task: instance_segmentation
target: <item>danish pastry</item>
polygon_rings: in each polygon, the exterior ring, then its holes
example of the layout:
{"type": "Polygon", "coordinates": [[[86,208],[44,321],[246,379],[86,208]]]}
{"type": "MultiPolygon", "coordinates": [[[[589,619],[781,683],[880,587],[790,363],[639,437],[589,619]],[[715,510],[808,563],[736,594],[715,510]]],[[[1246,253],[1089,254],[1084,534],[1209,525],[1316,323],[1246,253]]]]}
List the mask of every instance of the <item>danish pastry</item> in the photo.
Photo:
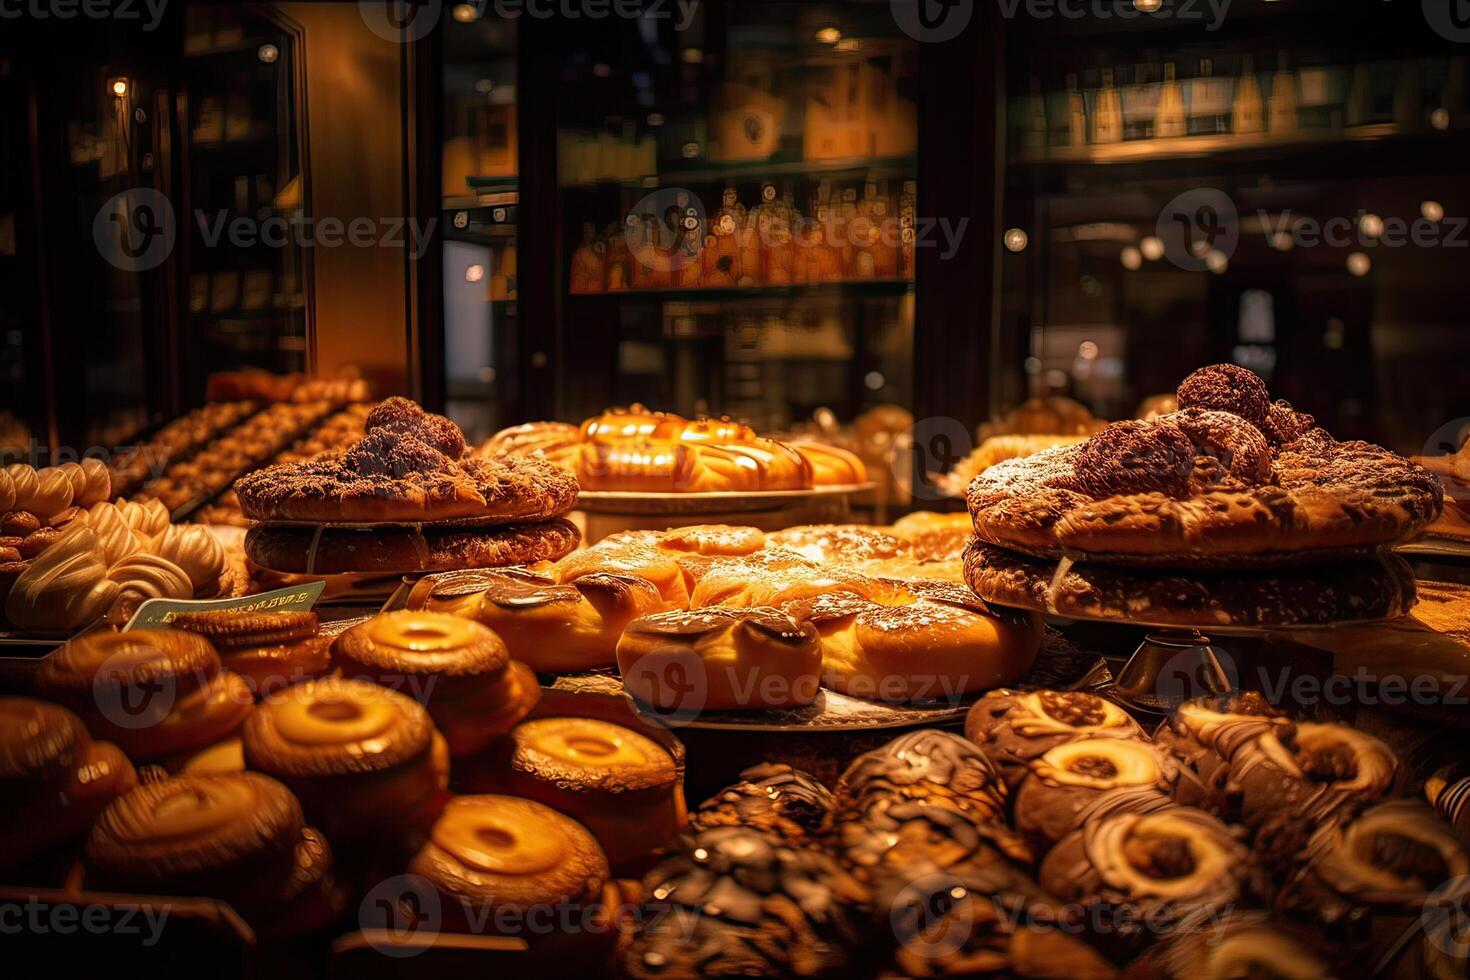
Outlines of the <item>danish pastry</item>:
{"type": "Polygon", "coordinates": [[[989,692],[971,707],[965,720],[965,736],[984,750],[1001,769],[1013,789],[1025,776],[1031,763],[1059,745],[1081,739],[1104,737],[1143,740],[1148,738],[1136,721],[1119,706],[1094,694],[1072,691],[998,689],[989,692]]]}

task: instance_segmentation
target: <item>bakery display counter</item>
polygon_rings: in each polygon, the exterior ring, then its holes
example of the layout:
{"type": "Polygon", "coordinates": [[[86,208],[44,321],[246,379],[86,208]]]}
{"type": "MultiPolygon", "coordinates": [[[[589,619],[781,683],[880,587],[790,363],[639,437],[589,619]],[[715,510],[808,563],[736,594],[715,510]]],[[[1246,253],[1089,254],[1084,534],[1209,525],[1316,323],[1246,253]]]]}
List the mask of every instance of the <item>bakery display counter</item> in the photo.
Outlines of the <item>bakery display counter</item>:
{"type": "MultiPolygon", "coordinates": [[[[695,421],[636,408],[508,430],[475,449],[455,424],[401,397],[362,407],[280,461],[235,479],[246,596],[233,607],[178,606],[143,629],[108,618],[33,662],[0,701],[0,789],[23,803],[1,817],[0,882],[30,890],[40,908],[118,908],[119,897],[197,910],[159,937],[171,955],[219,928],[254,976],[275,969],[426,976],[446,970],[674,978],[733,976],[1449,976],[1465,970],[1467,948],[1439,915],[1470,873],[1457,730],[1470,663],[1466,588],[1414,577],[1394,552],[1443,513],[1439,476],[1369,443],[1340,443],[1241,369],[1213,366],[1188,376],[1168,412],[1111,424],[977,471],[963,513],[914,512],[890,524],[713,525],[680,518],[585,539],[571,516],[587,493],[647,494],[658,505],[715,494],[808,493],[864,475],[861,458],[816,443],[770,440],[729,419],[695,421]],[[315,581],[342,591],[369,582],[394,586],[388,601],[342,609],[274,604],[261,587],[315,581]]],[[[99,564],[97,595],[147,593],[115,568],[148,567],[144,582],[165,581],[174,537],[215,532],[171,522],[162,501],[112,503],[107,469],[5,472],[30,514],[77,510],[50,548],[87,534],[76,568],[99,564]]],[[[6,608],[68,609],[30,569],[58,560],[47,549],[17,579],[6,608]]],[[[216,566],[183,549],[201,584],[216,566]]]]}

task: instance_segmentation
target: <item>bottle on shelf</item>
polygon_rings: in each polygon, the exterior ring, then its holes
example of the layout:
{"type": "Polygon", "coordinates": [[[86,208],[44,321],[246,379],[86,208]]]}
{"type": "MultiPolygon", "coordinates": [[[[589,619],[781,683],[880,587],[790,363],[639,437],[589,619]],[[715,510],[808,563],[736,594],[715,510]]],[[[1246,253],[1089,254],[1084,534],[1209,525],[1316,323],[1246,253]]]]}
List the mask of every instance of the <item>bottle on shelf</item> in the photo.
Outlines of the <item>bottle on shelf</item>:
{"type": "Polygon", "coordinates": [[[631,267],[633,289],[669,289],[673,284],[672,270],[674,261],[672,249],[662,241],[659,215],[651,214],[630,216],[630,221],[637,221],[639,245],[633,251],[633,261],[631,267]]]}
{"type": "Polygon", "coordinates": [[[1066,79],[1067,112],[1061,145],[1071,147],[1082,147],[1088,144],[1088,127],[1085,97],[1078,87],[1076,74],[1067,74],[1066,79]]]}
{"type": "Polygon", "coordinates": [[[1190,135],[1216,135],[1228,133],[1230,129],[1233,88],[1232,79],[1215,76],[1213,69],[1213,58],[1204,58],[1199,61],[1197,77],[1191,80],[1187,105],[1187,130],[1190,135]]]}
{"type": "Polygon", "coordinates": [[[832,188],[829,180],[824,177],[819,184],[818,199],[815,209],[815,227],[818,233],[814,254],[809,260],[814,282],[835,282],[842,280],[844,271],[842,237],[846,230],[839,226],[838,209],[832,199],[832,188]]]}
{"type": "Polygon", "coordinates": [[[584,223],[581,244],[573,251],[570,279],[570,292],[574,294],[601,293],[604,288],[606,272],[605,263],[605,245],[596,239],[593,223],[584,223]]]}
{"type": "Polygon", "coordinates": [[[1295,72],[1289,67],[1286,54],[1282,52],[1278,57],[1277,67],[1272,76],[1267,118],[1268,130],[1271,135],[1288,135],[1297,132],[1299,124],[1298,117],[1297,80],[1295,72]]]}
{"type": "Polygon", "coordinates": [[[1092,142],[1096,144],[1110,144],[1120,142],[1123,137],[1123,124],[1121,106],[1118,92],[1114,84],[1114,74],[1112,69],[1108,68],[1101,71],[1101,86],[1095,97],[1092,124],[1092,142]]]}
{"type": "Polygon", "coordinates": [[[911,281],[915,279],[916,248],[917,236],[916,222],[917,206],[916,181],[904,181],[899,203],[900,249],[900,264],[902,278],[911,281]]]}
{"type": "Polygon", "coordinates": [[[1136,64],[1131,84],[1122,87],[1121,98],[1123,117],[1123,137],[1125,141],[1143,140],[1153,138],[1160,93],[1160,87],[1155,81],[1153,66],[1146,64],[1136,64]]]}
{"type": "Polygon", "coordinates": [[[622,226],[615,224],[610,226],[605,237],[607,244],[605,255],[605,291],[610,292],[626,291],[631,287],[633,259],[626,235],[622,226]]]}
{"type": "Polygon", "coordinates": [[[1414,59],[1406,59],[1399,63],[1399,73],[1394,92],[1393,111],[1394,124],[1402,131],[1415,131],[1421,129],[1426,119],[1419,65],[1414,59]]]}
{"type": "Polygon", "coordinates": [[[1262,133],[1266,124],[1265,108],[1260,87],[1254,71],[1253,61],[1250,55],[1244,55],[1242,61],[1241,77],[1237,86],[1232,114],[1232,131],[1238,135],[1262,133]]]}
{"type": "Polygon", "coordinates": [[[875,237],[873,248],[875,278],[887,280],[898,279],[900,272],[898,222],[891,208],[886,190],[875,181],[867,181],[863,209],[873,226],[875,237]]]}
{"type": "Polygon", "coordinates": [[[737,233],[740,253],[740,268],[737,284],[741,286],[761,285],[765,264],[764,254],[776,193],[775,184],[766,183],[762,185],[760,202],[746,213],[737,233]]]}
{"type": "Polygon", "coordinates": [[[1187,128],[1182,90],[1176,76],[1176,65],[1170,61],[1163,66],[1163,81],[1160,88],[1154,126],[1154,135],[1159,138],[1172,138],[1186,135],[1187,128]]]}
{"type": "Polygon", "coordinates": [[[1034,76],[1029,81],[1029,91],[1023,102],[1021,146],[1023,155],[1034,158],[1044,155],[1048,137],[1048,128],[1045,104],[1040,79],[1034,76]]]}
{"type": "Polygon", "coordinates": [[[737,284],[740,274],[740,252],[738,242],[738,227],[733,209],[726,205],[717,213],[706,236],[701,254],[701,285],[705,287],[732,287],[737,284]]]}
{"type": "Polygon", "coordinates": [[[702,254],[706,223],[701,222],[698,209],[692,207],[687,195],[681,193],[676,200],[681,213],[681,244],[677,255],[676,284],[682,288],[696,288],[702,284],[702,254]]]}

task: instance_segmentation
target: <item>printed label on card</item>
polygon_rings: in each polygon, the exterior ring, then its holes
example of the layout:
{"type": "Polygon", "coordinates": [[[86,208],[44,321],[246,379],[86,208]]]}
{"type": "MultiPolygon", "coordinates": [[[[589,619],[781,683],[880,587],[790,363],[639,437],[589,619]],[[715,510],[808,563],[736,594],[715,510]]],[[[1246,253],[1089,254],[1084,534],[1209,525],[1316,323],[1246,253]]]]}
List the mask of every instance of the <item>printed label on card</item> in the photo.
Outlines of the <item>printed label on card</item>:
{"type": "Polygon", "coordinates": [[[312,609],[325,587],[326,582],[319,581],[237,598],[193,600],[154,598],[143,602],[123,630],[170,628],[174,617],[180,613],[224,610],[234,612],[263,612],[308,611],[312,609]]]}

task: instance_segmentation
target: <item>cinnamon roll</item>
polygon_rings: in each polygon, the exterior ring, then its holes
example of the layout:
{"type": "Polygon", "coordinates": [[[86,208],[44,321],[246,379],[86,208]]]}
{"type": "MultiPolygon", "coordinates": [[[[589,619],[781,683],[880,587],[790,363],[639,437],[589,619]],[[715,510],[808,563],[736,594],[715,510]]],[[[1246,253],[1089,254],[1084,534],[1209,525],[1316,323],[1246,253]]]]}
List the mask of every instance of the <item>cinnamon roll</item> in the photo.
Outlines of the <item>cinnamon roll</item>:
{"type": "Polygon", "coordinates": [[[1248,692],[1226,697],[1199,699],[1183,703],[1156,731],[1155,740],[1159,747],[1172,754],[1197,774],[1206,788],[1207,796],[1203,805],[1212,811],[1232,819],[1237,818],[1239,800],[1233,797],[1228,760],[1243,747],[1268,731],[1291,726],[1291,720],[1277,711],[1258,693],[1248,692]]]}
{"type": "Polygon", "coordinates": [[[1010,787],[1015,788],[1025,776],[1031,763],[1056,746],[1081,739],[1102,737],[1147,740],[1147,736],[1135,720],[1119,706],[1110,701],[1086,692],[1045,690],[1023,691],[1002,688],[989,692],[972,706],[966,717],[965,734],[999,767],[1010,787]]]}
{"type": "Polygon", "coordinates": [[[258,773],[180,776],[147,783],[112,802],[93,828],[85,850],[90,888],[170,895],[196,895],[224,899],[266,935],[311,932],[328,924],[342,912],[346,900],[332,873],[332,854],[324,838],[305,824],[300,804],[282,784],[258,773]]]}
{"type": "Polygon", "coordinates": [[[623,965],[627,974],[639,980],[682,977],[783,976],[841,976],[861,967],[855,956],[863,938],[857,910],[867,891],[820,850],[791,848],[747,827],[721,827],[690,837],[683,850],[663,861],[643,879],[646,908],[623,965]]]}
{"type": "Polygon", "coordinates": [[[363,680],[327,677],[288,687],[264,699],[241,732],[246,766],[279,779],[295,793],[309,817],[335,841],[356,843],[428,825],[442,805],[441,796],[447,786],[448,751],[425,710],[411,698],[363,680]]]}
{"type": "Polygon", "coordinates": [[[451,756],[464,756],[476,752],[524,718],[540,700],[541,690],[528,667],[510,659],[504,644],[497,635],[479,623],[444,613],[401,610],[382,613],[342,633],[333,644],[333,654],[343,673],[406,691],[424,704],[446,742],[451,756]]]}
{"type": "Polygon", "coordinates": [[[177,630],[134,630],[126,633],[96,632],[69,642],[47,658],[35,680],[38,692],[77,711],[93,733],[120,746],[134,761],[155,761],[213,744],[235,732],[251,713],[254,700],[242,678],[222,668],[221,660],[207,639],[177,630]]]}
{"type": "Polygon", "coordinates": [[[1179,933],[1150,949],[1128,966],[1124,980],[1234,980],[1241,977],[1268,977],[1283,980],[1319,980],[1344,974],[1328,953],[1324,938],[1292,924],[1270,920],[1265,913],[1240,911],[1230,913],[1218,923],[1204,925],[1198,930],[1179,933]]]}
{"type": "Polygon", "coordinates": [[[613,870],[622,873],[644,865],[650,853],[675,838],[685,828],[686,814],[682,782],[682,761],[646,736],[622,726],[593,718],[551,717],[525,721],[515,727],[491,755],[459,775],[460,786],[471,792],[500,792],[541,802],[575,818],[595,835],[613,870]]]}
{"type": "Polygon", "coordinates": [[[112,800],[131,790],[137,781],[133,766],[115,745],[93,741],[79,717],[61,706],[28,698],[0,697],[0,845],[0,868],[9,871],[47,851],[83,839],[95,819],[112,800]]]}
{"type": "Polygon", "coordinates": [[[1140,740],[1096,737],[1061,743],[1033,760],[1015,795],[1014,826],[1043,853],[1068,834],[1100,816],[1121,810],[1151,812],[1178,802],[1194,805],[1203,797],[1203,789],[1193,775],[1155,747],[1140,740]]]}
{"type": "Polygon", "coordinates": [[[1243,744],[1228,757],[1230,792],[1239,794],[1241,820],[1257,829],[1270,825],[1273,833],[1288,833],[1292,827],[1307,831],[1334,814],[1340,807],[1361,805],[1393,795],[1401,788],[1407,774],[1394,752],[1379,739],[1343,724],[1302,723],[1269,728],[1243,744]]]}
{"type": "Polygon", "coordinates": [[[1203,810],[1174,805],[1148,813],[1117,812],[1101,815],[1059,842],[1042,861],[1038,878],[1041,886],[1065,902],[1077,904],[1099,947],[1121,955],[1162,934],[1192,931],[1242,901],[1246,893],[1250,854],[1228,827],[1203,810]]]}

